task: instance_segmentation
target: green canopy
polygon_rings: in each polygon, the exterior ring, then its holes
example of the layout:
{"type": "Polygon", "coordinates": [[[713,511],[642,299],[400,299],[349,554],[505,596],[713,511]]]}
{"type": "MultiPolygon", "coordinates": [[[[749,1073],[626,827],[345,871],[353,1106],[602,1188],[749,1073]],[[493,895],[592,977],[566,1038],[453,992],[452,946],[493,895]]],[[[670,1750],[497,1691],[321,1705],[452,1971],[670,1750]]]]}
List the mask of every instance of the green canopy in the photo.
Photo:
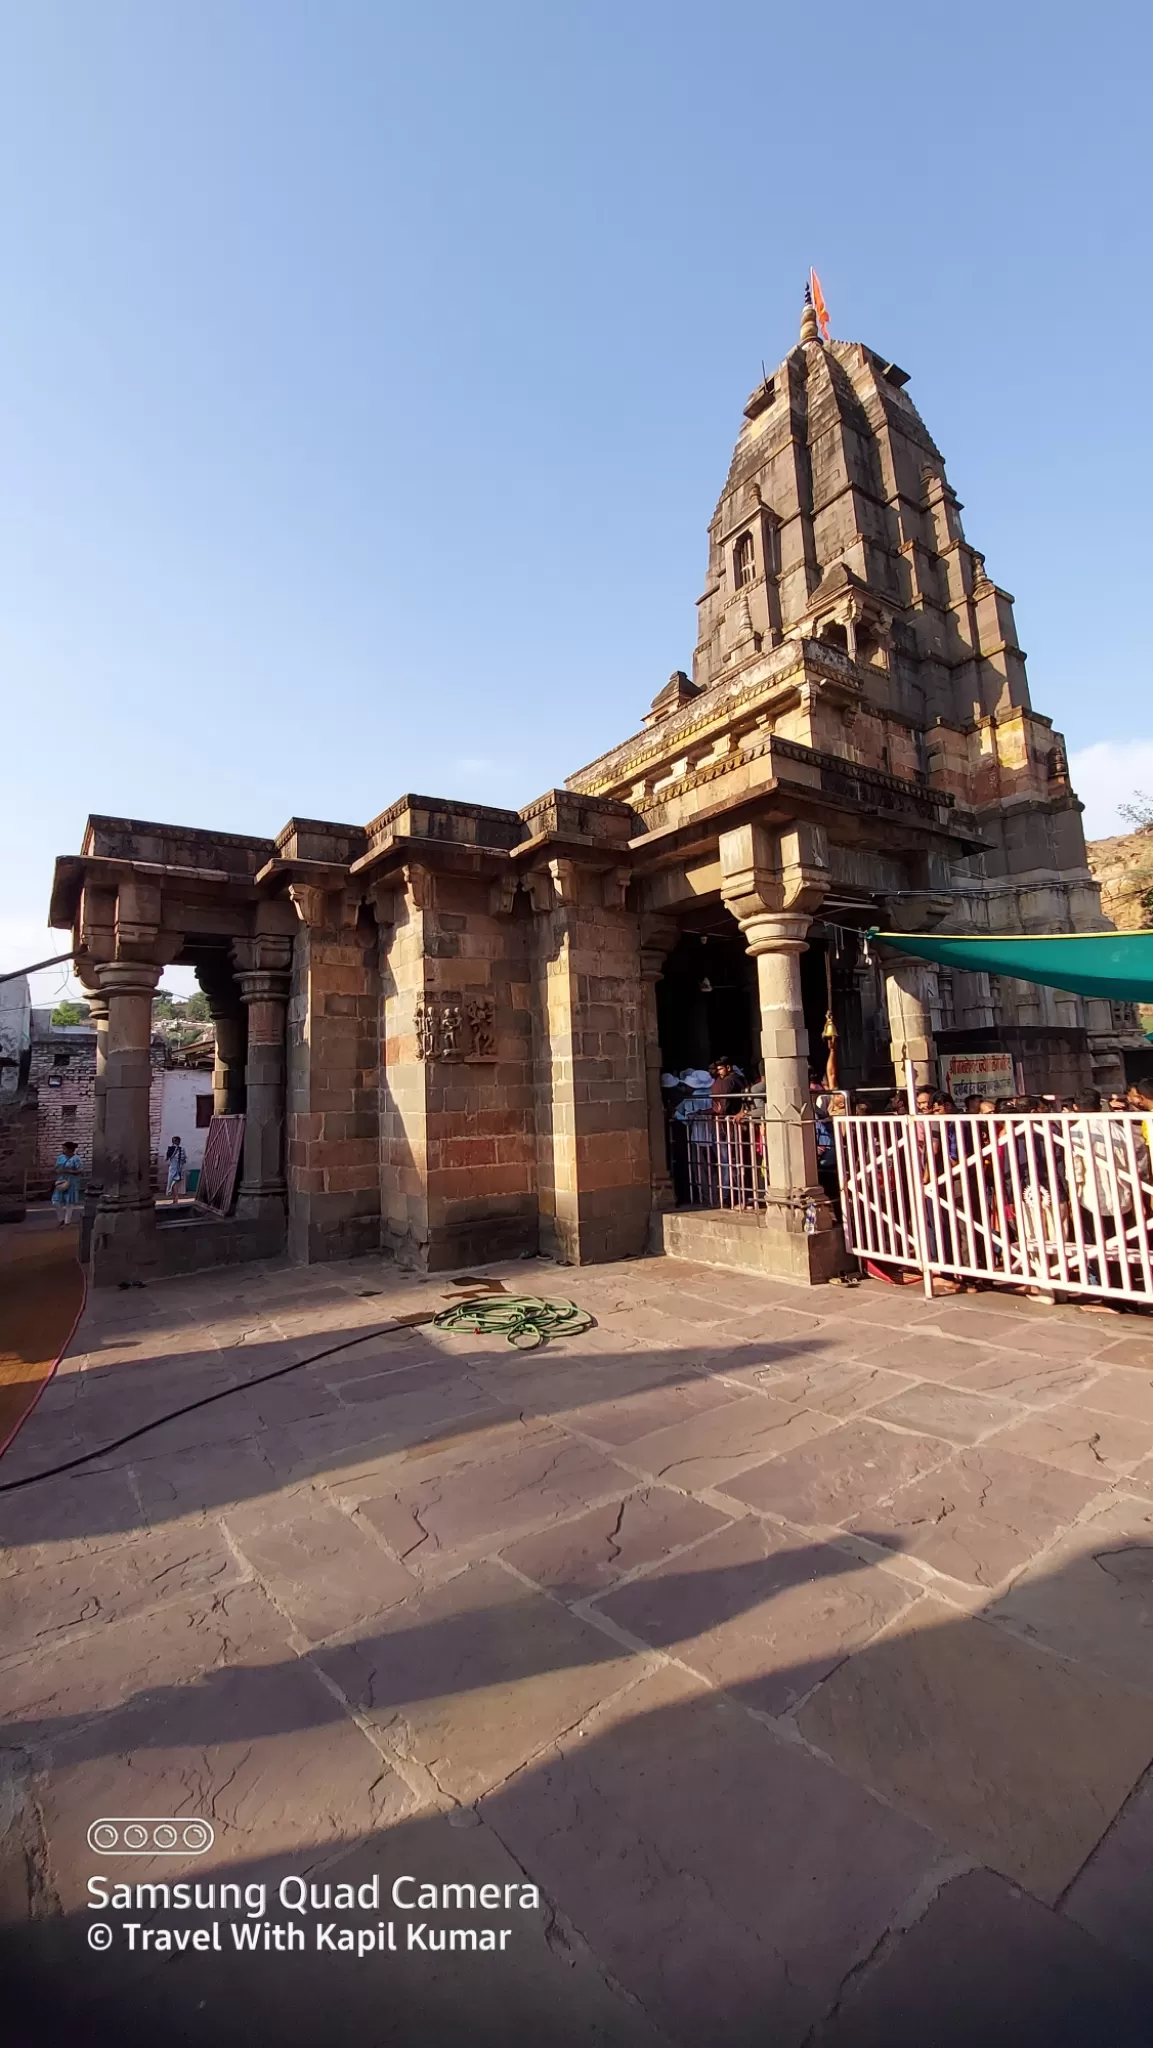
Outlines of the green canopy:
{"type": "Polygon", "coordinates": [[[1001,975],[1091,996],[1153,1004],[1153,930],[1040,935],[968,936],[882,932],[873,928],[868,937],[904,953],[963,970],[1001,975]]]}

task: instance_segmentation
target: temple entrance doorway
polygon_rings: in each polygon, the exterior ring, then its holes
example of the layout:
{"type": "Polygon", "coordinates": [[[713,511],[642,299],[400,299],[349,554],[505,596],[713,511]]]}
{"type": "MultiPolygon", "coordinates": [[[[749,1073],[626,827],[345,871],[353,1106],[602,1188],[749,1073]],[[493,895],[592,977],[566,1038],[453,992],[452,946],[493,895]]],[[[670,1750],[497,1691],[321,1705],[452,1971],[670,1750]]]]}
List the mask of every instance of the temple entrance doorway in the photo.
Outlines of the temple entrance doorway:
{"type": "MultiPolygon", "coordinates": [[[[662,1071],[679,1074],[689,1067],[706,1068],[726,1056],[752,1081],[760,1068],[760,1016],[756,966],[735,919],[721,905],[699,913],[669,954],[656,989],[662,1071]]],[[[818,920],[811,926],[800,962],[804,1019],[809,1034],[809,1073],[824,1083],[830,1043],[824,1034],[830,1003],[836,1031],[836,1084],[853,1090],[892,1082],[880,970],[865,957],[862,930],[818,920]]]]}
{"type": "Polygon", "coordinates": [[[760,1059],[760,1025],[756,969],[735,919],[721,907],[700,914],[690,929],[685,929],[666,961],[656,992],[662,1070],[680,1074],[685,1068],[707,1068],[720,1058],[729,1058],[750,1081],[757,1073],[760,1059]]]}

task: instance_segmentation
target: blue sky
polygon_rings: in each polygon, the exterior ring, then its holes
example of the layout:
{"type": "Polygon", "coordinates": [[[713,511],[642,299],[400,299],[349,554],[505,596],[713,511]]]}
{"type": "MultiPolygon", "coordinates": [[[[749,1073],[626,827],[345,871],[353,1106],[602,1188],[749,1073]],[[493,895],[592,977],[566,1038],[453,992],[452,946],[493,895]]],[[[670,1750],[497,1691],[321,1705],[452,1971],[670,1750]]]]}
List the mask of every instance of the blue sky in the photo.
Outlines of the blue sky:
{"type": "Polygon", "coordinates": [[[1067,732],[1098,832],[1116,826],[1116,799],[1153,781],[1147,614],[1150,12],[1135,5],[1003,5],[996,13],[925,6],[720,9],[667,0],[401,5],[384,0],[76,0],[6,3],[0,93],[0,717],[6,767],[0,831],[0,965],[55,950],[44,924],[53,854],[76,848],[90,809],[267,833],[294,813],[363,821],[409,788],[520,806],[631,730],[672,668],[690,664],[708,521],[752,382],[793,344],[807,265],[820,271],[836,335],[864,340],[903,364],[992,574],[1014,592],[1035,702],[1067,732]]]}

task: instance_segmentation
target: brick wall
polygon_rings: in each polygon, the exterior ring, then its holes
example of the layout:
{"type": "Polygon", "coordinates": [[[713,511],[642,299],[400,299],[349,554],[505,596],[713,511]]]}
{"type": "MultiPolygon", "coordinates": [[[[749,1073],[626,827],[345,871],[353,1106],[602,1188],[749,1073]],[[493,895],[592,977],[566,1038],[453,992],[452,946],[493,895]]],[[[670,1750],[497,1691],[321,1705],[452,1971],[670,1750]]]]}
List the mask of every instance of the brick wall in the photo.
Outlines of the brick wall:
{"type": "MultiPolygon", "coordinates": [[[[75,1140],[86,1168],[91,1166],[96,1062],[96,1032],[65,1035],[61,1032],[33,1042],[28,1085],[38,1100],[38,1126],[36,1144],[36,1164],[42,1173],[49,1172],[65,1141],[75,1140]]],[[[161,1146],[162,1089],[165,1055],[164,1045],[158,1041],[151,1046],[152,1083],[150,1095],[150,1143],[154,1170],[159,1174],[161,1146]]]]}
{"type": "Polygon", "coordinates": [[[75,1140],[86,1168],[91,1165],[96,1057],[96,1035],[94,1031],[66,1037],[62,1034],[33,1041],[29,1080],[39,1099],[37,1163],[44,1172],[51,1168],[65,1141],[75,1140]]]}

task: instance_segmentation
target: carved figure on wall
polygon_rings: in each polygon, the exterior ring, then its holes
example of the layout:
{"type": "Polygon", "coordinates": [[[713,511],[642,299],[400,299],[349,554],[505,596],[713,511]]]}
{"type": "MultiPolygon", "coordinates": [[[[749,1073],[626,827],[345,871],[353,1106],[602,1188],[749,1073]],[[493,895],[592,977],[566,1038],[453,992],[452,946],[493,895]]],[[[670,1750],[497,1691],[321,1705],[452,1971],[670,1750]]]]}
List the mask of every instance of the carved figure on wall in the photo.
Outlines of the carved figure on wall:
{"type": "Polygon", "coordinates": [[[438,1055],[443,1060],[454,1060],[460,1058],[461,1048],[460,1041],[462,1024],[461,1011],[456,1004],[445,1005],[441,1013],[440,1026],[440,1040],[438,1055]]]}
{"type": "Polygon", "coordinates": [[[495,1001],[490,997],[472,997],[462,1002],[459,997],[433,995],[425,998],[416,1006],[415,1019],[417,1056],[420,1060],[454,1062],[496,1060],[495,1001]]]}
{"type": "Polygon", "coordinates": [[[436,1010],[424,1004],[418,1004],[415,1015],[415,1027],[417,1043],[418,1057],[423,1060],[429,1060],[437,1057],[438,1019],[436,1010]]]}
{"type": "Polygon", "coordinates": [[[483,1059],[495,1058],[496,1052],[495,1035],[495,1006],[492,998],[474,998],[468,1002],[466,1012],[471,1038],[470,1058],[483,1059]]]}

